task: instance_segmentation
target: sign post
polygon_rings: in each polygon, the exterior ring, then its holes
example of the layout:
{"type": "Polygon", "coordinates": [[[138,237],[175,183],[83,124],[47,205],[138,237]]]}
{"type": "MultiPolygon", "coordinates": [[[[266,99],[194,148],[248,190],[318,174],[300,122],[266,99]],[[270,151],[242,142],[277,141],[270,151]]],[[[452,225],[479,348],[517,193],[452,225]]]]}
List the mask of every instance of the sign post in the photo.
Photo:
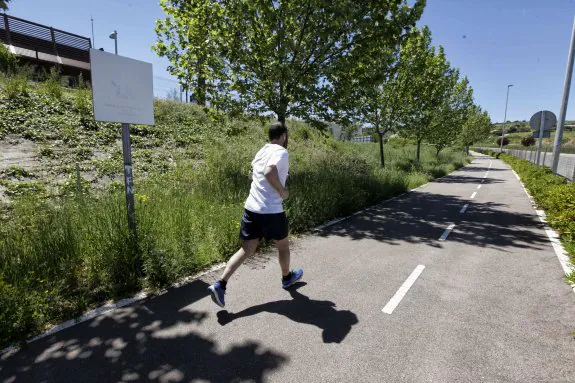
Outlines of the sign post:
{"type": "Polygon", "coordinates": [[[559,123],[556,130],[553,148],[552,171],[556,174],[561,150],[563,133],[571,84],[573,69],[575,58],[575,19],[574,21],[567,63],[567,68],[565,77],[562,101],[560,113],[559,123]]]}
{"type": "Polygon", "coordinates": [[[544,137],[550,137],[550,132],[551,128],[555,126],[557,121],[556,117],[553,112],[547,111],[541,111],[536,113],[531,117],[530,122],[530,126],[534,131],[533,135],[535,138],[539,138],[538,147],[536,155],[536,163],[539,167],[540,162],[542,147],[542,142],[544,137]]]}
{"type": "Polygon", "coordinates": [[[124,164],[125,189],[129,231],[135,240],[136,237],[136,223],[130,133],[130,124],[154,125],[153,92],[153,73],[151,64],[97,50],[91,49],[90,54],[94,111],[94,116],[97,121],[114,122],[122,123],[122,141],[124,164]]]}
{"type": "Polygon", "coordinates": [[[536,163],[538,167],[540,164],[540,159],[542,147],[543,138],[545,125],[545,111],[542,112],[539,133],[538,147],[537,152],[536,163]]]}

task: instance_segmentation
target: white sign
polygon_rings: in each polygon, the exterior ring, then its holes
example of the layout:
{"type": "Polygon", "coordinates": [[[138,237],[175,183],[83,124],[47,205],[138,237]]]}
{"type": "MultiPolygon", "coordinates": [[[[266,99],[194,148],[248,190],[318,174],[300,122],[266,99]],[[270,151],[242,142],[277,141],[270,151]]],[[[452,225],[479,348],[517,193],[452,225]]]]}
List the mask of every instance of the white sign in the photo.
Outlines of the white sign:
{"type": "Polygon", "coordinates": [[[154,125],[153,82],[152,64],[146,63],[94,49],[90,49],[91,73],[92,81],[94,112],[95,120],[100,121],[150,125],[154,125]]]}

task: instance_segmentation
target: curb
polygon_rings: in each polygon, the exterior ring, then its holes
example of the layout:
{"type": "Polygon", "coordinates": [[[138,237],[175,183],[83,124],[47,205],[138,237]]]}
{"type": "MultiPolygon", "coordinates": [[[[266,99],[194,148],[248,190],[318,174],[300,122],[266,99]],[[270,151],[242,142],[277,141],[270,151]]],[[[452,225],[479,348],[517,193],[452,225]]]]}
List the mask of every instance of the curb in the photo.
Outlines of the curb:
{"type": "MultiPolygon", "coordinates": [[[[219,263],[208,269],[188,277],[183,278],[179,281],[161,290],[157,293],[151,293],[142,291],[129,298],[122,299],[116,302],[103,305],[87,312],[77,318],[71,319],[57,325],[37,336],[23,342],[28,344],[84,322],[106,313],[110,312],[123,307],[131,305],[146,298],[162,295],[166,293],[168,289],[180,287],[207,274],[220,269],[225,266],[225,263],[219,263]]],[[[8,346],[0,351],[0,355],[7,356],[14,354],[20,350],[22,346],[8,346]]]]}

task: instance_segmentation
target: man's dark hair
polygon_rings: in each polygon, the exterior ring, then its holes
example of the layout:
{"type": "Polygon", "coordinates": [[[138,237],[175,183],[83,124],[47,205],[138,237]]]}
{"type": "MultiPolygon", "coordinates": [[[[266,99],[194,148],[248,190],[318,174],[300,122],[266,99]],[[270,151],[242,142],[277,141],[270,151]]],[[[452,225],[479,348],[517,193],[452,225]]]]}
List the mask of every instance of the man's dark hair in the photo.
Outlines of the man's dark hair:
{"type": "Polygon", "coordinates": [[[270,141],[275,140],[280,138],[282,134],[287,133],[287,127],[283,124],[280,122],[278,122],[271,125],[270,124],[269,131],[269,137],[270,141]]]}

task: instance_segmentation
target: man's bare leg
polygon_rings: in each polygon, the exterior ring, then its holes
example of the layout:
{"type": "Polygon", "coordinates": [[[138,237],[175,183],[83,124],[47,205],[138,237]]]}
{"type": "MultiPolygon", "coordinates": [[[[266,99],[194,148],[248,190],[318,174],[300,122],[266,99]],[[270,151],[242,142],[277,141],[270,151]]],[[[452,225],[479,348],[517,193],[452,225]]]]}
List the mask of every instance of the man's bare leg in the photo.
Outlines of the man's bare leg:
{"type": "Polygon", "coordinates": [[[290,268],[290,257],[289,240],[286,236],[286,238],[279,240],[274,241],[276,246],[278,250],[278,258],[281,269],[282,275],[284,277],[288,275],[290,271],[289,266],[290,268]]]}
{"type": "MultiPolygon", "coordinates": [[[[250,256],[256,252],[259,241],[258,239],[244,241],[241,248],[229,259],[226,266],[221,279],[227,282],[240,265],[250,256]]],[[[289,248],[288,250],[288,268],[289,266],[289,248]]]]}

